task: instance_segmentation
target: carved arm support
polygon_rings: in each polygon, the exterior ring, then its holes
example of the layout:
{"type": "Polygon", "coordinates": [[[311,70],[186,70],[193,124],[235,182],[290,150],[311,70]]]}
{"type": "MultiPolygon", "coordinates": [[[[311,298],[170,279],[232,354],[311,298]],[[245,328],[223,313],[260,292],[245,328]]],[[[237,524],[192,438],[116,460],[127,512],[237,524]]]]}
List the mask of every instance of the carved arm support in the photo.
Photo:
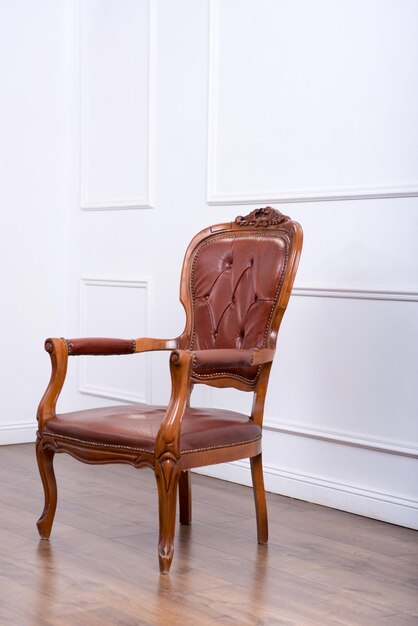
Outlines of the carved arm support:
{"type": "Polygon", "coordinates": [[[50,355],[52,369],[49,384],[39,404],[37,412],[37,417],[39,428],[41,431],[43,426],[47,420],[56,414],[56,404],[64,383],[67,371],[68,357],[68,347],[64,338],[52,338],[46,340],[44,345],[45,349],[50,355]]]}
{"type": "Polygon", "coordinates": [[[185,350],[174,350],[170,356],[170,370],[172,386],[170,400],[167,409],[156,438],[155,447],[155,459],[162,467],[163,473],[167,480],[167,471],[171,472],[171,469],[178,460],[180,456],[180,432],[182,419],[189,400],[190,383],[193,364],[193,353],[185,350]]]}

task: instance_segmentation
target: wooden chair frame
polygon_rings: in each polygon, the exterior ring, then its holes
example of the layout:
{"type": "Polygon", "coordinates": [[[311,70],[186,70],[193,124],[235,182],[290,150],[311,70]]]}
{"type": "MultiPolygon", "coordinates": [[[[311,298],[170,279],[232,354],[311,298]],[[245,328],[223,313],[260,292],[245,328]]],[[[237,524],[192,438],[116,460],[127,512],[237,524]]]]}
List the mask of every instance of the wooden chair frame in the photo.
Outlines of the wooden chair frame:
{"type": "Polygon", "coordinates": [[[190,243],[184,259],[180,291],[180,299],[186,313],[186,324],[183,333],[175,339],[140,338],[133,340],[117,340],[100,338],[67,340],[63,338],[50,338],[45,343],[45,349],[50,355],[52,370],[50,381],[39,405],[37,414],[38,426],[36,449],[37,460],[45,495],[44,509],[37,525],[41,538],[49,539],[57,504],[57,489],[53,466],[54,454],[64,452],[87,464],[126,463],[138,468],[147,466],[154,471],[158,490],[159,512],[159,531],[158,554],[161,573],[168,573],[173,556],[177,491],[179,492],[180,523],[191,524],[191,500],[190,469],[203,466],[246,458],[250,459],[256,514],[258,543],[267,543],[268,537],[267,511],[263,479],[261,439],[233,446],[201,451],[195,450],[186,454],[181,452],[180,445],[182,419],[194,384],[206,384],[216,387],[231,387],[254,394],[251,418],[261,428],[268,381],[275,350],[278,330],[290,296],[302,248],[302,230],[300,225],[267,206],[253,212],[245,218],[239,217],[232,223],[220,224],[201,231],[190,243]],[[84,355],[127,354],[162,350],[171,351],[169,362],[172,386],[170,400],[157,435],[154,452],[127,449],[55,437],[44,430],[49,420],[56,415],[56,405],[65,381],[69,356],[84,355]],[[283,280],[272,313],[264,347],[247,350],[216,350],[194,351],[191,346],[194,323],[194,311],[190,285],[192,267],[191,258],[197,247],[219,234],[256,232],[281,237],[287,242],[289,251],[283,280]],[[232,375],[227,371],[202,379],[198,373],[198,365],[215,366],[227,369],[236,365],[237,351],[241,365],[258,366],[258,375],[253,383],[232,375]]]}

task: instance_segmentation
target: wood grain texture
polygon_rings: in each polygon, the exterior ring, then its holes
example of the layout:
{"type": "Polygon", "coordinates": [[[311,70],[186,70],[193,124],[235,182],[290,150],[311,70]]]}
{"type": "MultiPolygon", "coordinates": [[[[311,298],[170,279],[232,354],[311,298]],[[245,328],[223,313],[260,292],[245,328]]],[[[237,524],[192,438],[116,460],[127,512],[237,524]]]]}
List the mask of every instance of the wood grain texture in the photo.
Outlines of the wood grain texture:
{"type": "Polygon", "coordinates": [[[38,541],[34,524],[38,511],[42,488],[37,471],[33,444],[0,447],[0,624],[10,626],[117,626],[193,626],[235,625],[290,626],[367,625],[384,624],[399,626],[416,624],[418,615],[418,535],[415,531],[276,495],[266,494],[271,518],[269,545],[259,545],[254,540],[254,507],[252,489],[193,474],[194,494],[193,525],[177,528],[176,555],[169,577],[160,577],[153,558],[158,531],[156,527],[157,501],[153,471],[134,472],[127,465],[91,466],[77,462],[67,455],[55,455],[55,471],[60,485],[61,505],[57,510],[53,537],[48,541],[38,541]]]}

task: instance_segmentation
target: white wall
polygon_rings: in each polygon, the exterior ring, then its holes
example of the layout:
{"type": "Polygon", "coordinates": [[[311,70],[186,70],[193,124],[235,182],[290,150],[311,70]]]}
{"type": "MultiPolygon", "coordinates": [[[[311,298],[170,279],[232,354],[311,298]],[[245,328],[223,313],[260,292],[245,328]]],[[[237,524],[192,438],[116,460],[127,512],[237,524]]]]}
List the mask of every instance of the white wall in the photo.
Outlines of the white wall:
{"type": "MultiPolygon", "coordinates": [[[[418,436],[416,380],[418,334],[417,315],[418,257],[415,244],[418,231],[418,128],[417,119],[418,89],[416,25],[418,8],[415,2],[296,1],[292,2],[216,0],[211,1],[208,184],[209,204],[284,203],[283,210],[301,221],[305,231],[305,247],[293,297],[282,330],[266,408],[266,432],[264,451],[267,486],[274,491],[394,522],[417,526],[418,436]]],[[[211,473],[248,482],[248,471],[244,462],[211,473]]]]}
{"type": "MultiPolygon", "coordinates": [[[[59,305],[50,306],[48,274],[36,274],[38,303],[48,303],[47,312],[39,310],[29,334],[31,367],[38,373],[30,388],[41,393],[48,359],[40,350],[43,336],[88,334],[176,336],[183,328],[184,316],[178,301],[178,284],[184,248],[194,232],[211,223],[230,220],[268,202],[301,222],[305,232],[305,245],[294,294],[283,323],[267,401],[264,452],[266,485],[270,490],[409,526],[418,526],[417,456],[418,452],[416,372],[417,340],[418,261],[415,242],[418,225],[417,41],[413,30],[418,17],[417,4],[407,0],[352,2],[245,0],[120,0],[61,1],[48,15],[43,40],[54,39],[57,53],[36,71],[44,77],[49,63],[59,75],[39,92],[50,110],[47,134],[61,152],[65,133],[66,163],[51,157],[52,178],[37,185],[48,217],[49,247],[54,245],[51,234],[65,233],[56,245],[54,260],[66,252],[66,266],[59,295],[66,298],[65,325],[59,305]],[[58,29],[65,10],[66,38],[58,29]],[[63,172],[68,183],[63,201],[63,172]],[[65,113],[58,100],[65,95],[65,113]]],[[[64,409],[135,400],[164,402],[169,394],[167,355],[154,355],[151,360],[134,357],[110,361],[73,359],[62,405],[64,409]]],[[[250,395],[200,388],[195,389],[194,403],[248,409],[250,395]]],[[[248,483],[248,466],[241,462],[205,469],[210,474],[248,483]]],[[[21,303],[27,296],[15,287],[32,257],[26,249],[16,264],[9,289],[13,301],[21,303]]],[[[37,262],[46,265],[51,280],[59,275],[60,263],[51,263],[51,250],[37,248],[37,262]]],[[[23,401],[10,399],[9,425],[22,419],[23,401]]],[[[25,219],[35,204],[27,184],[25,209],[25,219]]],[[[13,169],[27,181],[32,174],[17,161],[13,169]]],[[[36,230],[45,237],[38,213],[26,245],[36,230]]],[[[47,167],[49,152],[36,159],[38,171],[47,167]]],[[[33,78],[25,75],[21,89],[26,89],[33,78]]],[[[33,415],[36,398],[26,398],[33,415]]],[[[30,138],[33,152],[38,148],[36,135],[30,138]]],[[[29,316],[24,312],[20,324],[27,325],[29,316]]],[[[20,134],[23,122],[13,117],[20,134]]],[[[16,199],[14,186],[7,196],[16,199]]]]}
{"type": "Polygon", "coordinates": [[[36,409],[41,391],[49,377],[50,369],[42,354],[43,339],[50,335],[62,333],[64,322],[64,305],[65,287],[63,274],[66,239],[65,225],[64,166],[65,149],[64,142],[64,13],[62,4],[53,0],[19,0],[0,3],[0,72],[2,84],[0,102],[0,195],[2,220],[0,253],[1,259],[1,342],[0,365],[1,386],[0,415],[0,443],[12,443],[33,438],[36,409]]]}

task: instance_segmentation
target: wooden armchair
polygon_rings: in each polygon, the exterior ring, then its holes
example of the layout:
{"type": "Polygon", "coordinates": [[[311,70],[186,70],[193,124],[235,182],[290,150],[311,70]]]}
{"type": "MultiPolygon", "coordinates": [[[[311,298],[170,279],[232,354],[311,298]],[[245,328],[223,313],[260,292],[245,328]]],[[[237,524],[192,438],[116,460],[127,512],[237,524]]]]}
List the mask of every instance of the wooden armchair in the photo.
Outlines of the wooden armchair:
{"type": "Polygon", "coordinates": [[[97,338],[75,339],[51,338],[44,343],[52,363],[51,380],[38,408],[37,459],[45,495],[45,506],[37,525],[41,538],[49,539],[57,502],[57,490],[53,467],[55,452],[65,452],[83,462],[92,464],[127,463],[137,468],[147,466],[155,471],[159,500],[159,534],[158,553],[161,573],[168,573],[173,557],[177,489],[180,503],[180,523],[191,524],[190,468],[246,458],[250,457],[259,544],[268,541],[267,513],[263,479],[261,448],[263,412],[269,375],[274,355],[278,329],[289,299],[302,248],[302,230],[300,225],[270,207],[265,207],[229,223],[212,226],[200,232],[189,245],[183,263],[180,298],[187,315],[185,331],[176,339],[117,339],[97,338]],[[155,350],[169,350],[172,390],[168,408],[138,404],[92,409],[63,414],[56,413],[56,404],[65,380],[68,357],[82,355],[124,355],[155,350]],[[190,408],[189,399],[194,384],[205,384],[217,387],[231,387],[254,394],[251,416],[220,409],[190,408]]]}

